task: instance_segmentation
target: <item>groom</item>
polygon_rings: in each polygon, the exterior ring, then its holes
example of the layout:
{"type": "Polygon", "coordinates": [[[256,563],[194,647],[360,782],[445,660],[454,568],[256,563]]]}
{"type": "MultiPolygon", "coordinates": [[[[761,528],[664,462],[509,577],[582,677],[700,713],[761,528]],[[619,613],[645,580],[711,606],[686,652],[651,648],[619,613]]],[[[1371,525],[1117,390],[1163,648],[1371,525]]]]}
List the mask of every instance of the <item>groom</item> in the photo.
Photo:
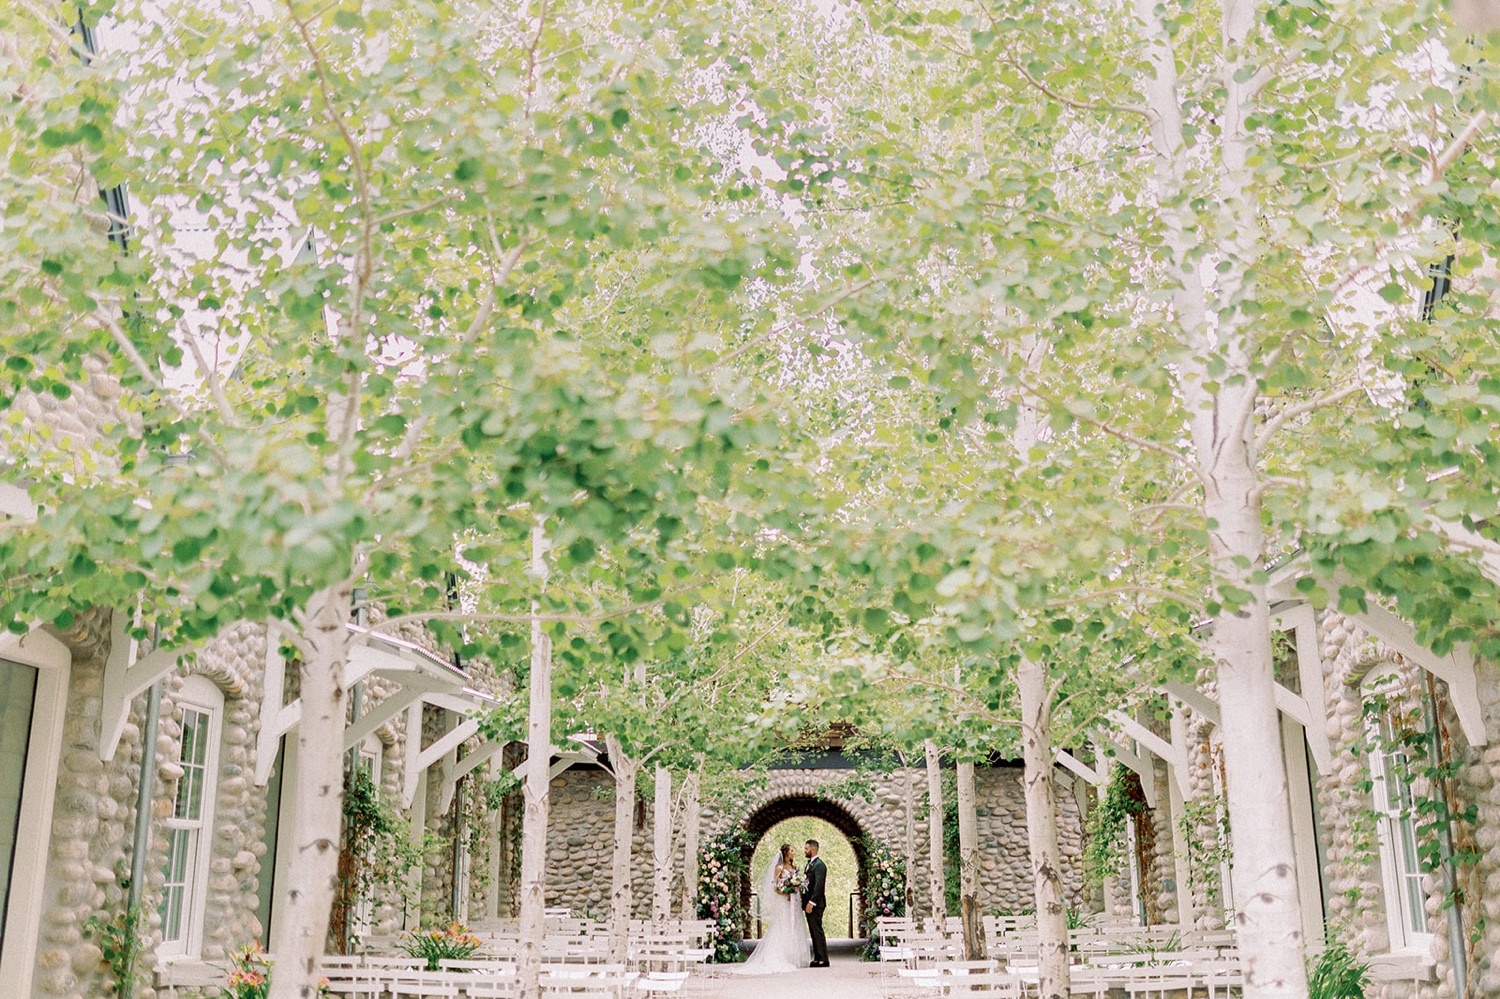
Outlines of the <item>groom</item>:
{"type": "Polygon", "coordinates": [[[809,967],[829,967],[829,963],[826,938],[823,927],[823,920],[826,907],[826,893],[827,867],[818,857],[819,845],[816,840],[808,840],[803,849],[808,862],[805,870],[808,886],[803,895],[806,915],[812,947],[812,960],[809,967]]]}

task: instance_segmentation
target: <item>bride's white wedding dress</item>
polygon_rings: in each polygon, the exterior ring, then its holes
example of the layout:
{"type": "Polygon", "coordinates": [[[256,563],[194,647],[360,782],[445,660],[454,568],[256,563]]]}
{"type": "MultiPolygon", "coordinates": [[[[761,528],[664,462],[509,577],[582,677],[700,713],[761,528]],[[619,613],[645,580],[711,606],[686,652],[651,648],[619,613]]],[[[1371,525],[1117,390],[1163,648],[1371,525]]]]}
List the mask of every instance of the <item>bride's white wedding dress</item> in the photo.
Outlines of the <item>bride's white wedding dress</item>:
{"type": "Polygon", "coordinates": [[[769,922],[764,935],[758,942],[750,958],[736,970],[744,974],[771,974],[795,971],[810,966],[810,949],[808,929],[802,906],[800,893],[783,895],[775,891],[775,861],[773,861],[762,878],[760,895],[762,919],[769,922]]]}

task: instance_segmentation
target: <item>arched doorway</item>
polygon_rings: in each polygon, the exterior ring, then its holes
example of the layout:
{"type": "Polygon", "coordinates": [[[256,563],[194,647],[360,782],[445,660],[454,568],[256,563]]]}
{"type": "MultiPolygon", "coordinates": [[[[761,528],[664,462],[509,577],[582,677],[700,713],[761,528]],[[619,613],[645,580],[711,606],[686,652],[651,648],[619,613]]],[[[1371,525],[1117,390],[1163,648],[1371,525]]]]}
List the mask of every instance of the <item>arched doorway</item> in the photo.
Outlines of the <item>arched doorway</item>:
{"type": "MultiPolygon", "coordinates": [[[[753,870],[752,859],[757,847],[772,829],[789,819],[812,818],[825,822],[846,839],[853,854],[855,869],[851,883],[855,886],[862,884],[867,857],[867,832],[848,810],[835,801],[811,795],[790,795],[767,802],[748,815],[744,824],[745,839],[743,872],[741,882],[741,896],[746,912],[752,913],[748,935],[753,937],[755,929],[751,896],[754,880],[760,873],[753,870]]],[[[837,925],[831,920],[824,925],[830,939],[851,935],[844,908],[840,907],[837,925]]],[[[854,921],[853,936],[862,935],[860,904],[856,898],[852,903],[854,921]]],[[[802,843],[793,844],[800,864],[802,843]]]]}

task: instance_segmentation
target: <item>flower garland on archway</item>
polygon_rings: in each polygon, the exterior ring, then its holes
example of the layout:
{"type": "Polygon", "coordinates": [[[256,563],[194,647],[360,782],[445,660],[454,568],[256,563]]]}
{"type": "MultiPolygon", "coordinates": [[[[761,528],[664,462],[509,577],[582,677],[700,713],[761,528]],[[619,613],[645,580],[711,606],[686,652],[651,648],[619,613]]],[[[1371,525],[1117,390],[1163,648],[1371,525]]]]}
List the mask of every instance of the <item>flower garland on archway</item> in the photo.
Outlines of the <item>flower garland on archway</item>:
{"type": "Polygon", "coordinates": [[[712,951],[711,961],[715,963],[737,963],[742,957],[739,941],[745,921],[746,912],[741,895],[741,889],[751,843],[742,832],[731,832],[712,837],[700,848],[697,893],[697,914],[699,919],[709,921],[711,925],[706,937],[706,944],[712,951]]]}
{"type": "Polygon", "coordinates": [[[873,837],[867,837],[863,843],[866,859],[862,874],[861,894],[864,900],[864,916],[869,937],[861,952],[863,960],[875,960],[879,958],[880,937],[875,920],[881,917],[900,917],[906,914],[906,882],[905,859],[873,837]]]}

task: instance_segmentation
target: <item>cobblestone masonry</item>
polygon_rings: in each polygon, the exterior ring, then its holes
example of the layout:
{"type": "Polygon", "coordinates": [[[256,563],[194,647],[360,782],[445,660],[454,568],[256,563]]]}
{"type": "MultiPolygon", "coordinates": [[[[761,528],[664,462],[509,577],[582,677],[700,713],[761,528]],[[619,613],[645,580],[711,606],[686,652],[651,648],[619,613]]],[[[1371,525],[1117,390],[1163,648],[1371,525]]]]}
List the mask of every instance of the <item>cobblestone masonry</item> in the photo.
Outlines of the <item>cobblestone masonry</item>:
{"type": "MultiPolygon", "coordinates": [[[[553,783],[548,861],[548,905],[566,905],[580,913],[603,914],[608,908],[610,846],[613,826],[612,781],[604,771],[575,769],[563,774],[553,783]]],[[[705,803],[703,822],[705,836],[740,827],[757,811],[782,799],[819,798],[833,801],[847,812],[863,831],[899,851],[904,840],[905,816],[899,775],[875,776],[872,801],[856,797],[833,797],[829,792],[848,780],[848,770],[789,769],[770,771],[763,787],[750,787],[741,801],[705,803]]],[[[1033,907],[1019,767],[979,768],[976,783],[981,855],[981,880],[985,906],[991,910],[1016,911],[1033,907]]],[[[1078,860],[1083,842],[1078,803],[1064,774],[1059,781],[1059,827],[1068,897],[1074,900],[1083,897],[1078,860]]],[[[632,869],[636,914],[648,913],[651,870],[652,819],[649,808],[638,811],[633,838],[632,869]]],[[[925,883],[926,849],[918,850],[919,883],[925,883]]],[[[680,864],[681,839],[679,830],[673,864],[680,864]]],[[[926,912],[925,900],[918,899],[918,912],[926,912]]],[[[925,810],[924,796],[918,796],[917,807],[925,810]]]]}

